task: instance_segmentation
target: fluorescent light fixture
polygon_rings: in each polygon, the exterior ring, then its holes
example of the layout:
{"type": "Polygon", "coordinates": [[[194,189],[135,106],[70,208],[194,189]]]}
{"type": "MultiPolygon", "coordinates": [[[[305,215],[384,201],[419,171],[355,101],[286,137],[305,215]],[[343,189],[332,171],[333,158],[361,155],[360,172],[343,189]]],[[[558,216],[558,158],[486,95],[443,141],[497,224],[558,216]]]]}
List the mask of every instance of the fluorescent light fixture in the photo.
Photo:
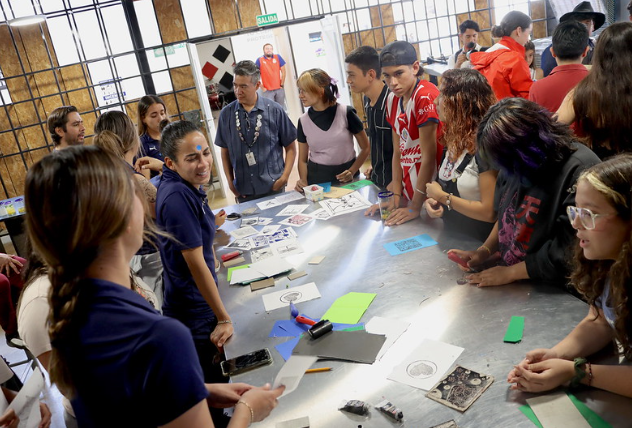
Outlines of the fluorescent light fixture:
{"type": "Polygon", "coordinates": [[[13,27],[17,27],[30,25],[37,24],[44,22],[46,19],[45,15],[33,15],[29,16],[25,16],[12,19],[8,20],[8,25],[13,27]]]}

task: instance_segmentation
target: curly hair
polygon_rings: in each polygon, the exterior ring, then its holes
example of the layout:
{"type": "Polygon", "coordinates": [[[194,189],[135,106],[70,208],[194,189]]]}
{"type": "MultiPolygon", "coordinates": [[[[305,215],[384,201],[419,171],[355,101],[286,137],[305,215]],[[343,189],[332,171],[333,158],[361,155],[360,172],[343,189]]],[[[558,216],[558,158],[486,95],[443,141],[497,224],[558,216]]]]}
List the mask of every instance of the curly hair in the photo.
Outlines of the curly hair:
{"type": "MultiPolygon", "coordinates": [[[[596,308],[596,301],[603,293],[608,283],[610,288],[610,300],[609,304],[614,310],[616,316],[615,323],[615,336],[623,346],[623,353],[627,359],[632,359],[632,300],[629,295],[632,284],[632,233],[625,240],[616,260],[589,260],[584,256],[582,248],[577,245],[574,256],[574,269],[570,277],[571,282],[584,297],[589,304],[596,308]]],[[[587,170],[580,175],[578,182],[585,181],[605,197],[608,202],[615,208],[619,217],[629,223],[632,219],[632,154],[622,154],[596,165],[587,170]]]]}
{"type": "Polygon", "coordinates": [[[632,98],[630,91],[632,84],[632,47],[632,22],[618,22],[607,27],[599,36],[594,51],[591,72],[576,86],[573,97],[573,104],[576,120],[587,137],[587,144],[593,148],[608,147],[616,153],[632,150],[632,98]]]}
{"type": "Polygon", "coordinates": [[[476,152],[476,135],[479,124],[491,106],[495,104],[497,100],[493,91],[487,80],[482,74],[475,70],[462,68],[448,70],[443,74],[440,89],[440,108],[444,117],[444,132],[441,138],[441,143],[447,147],[448,157],[451,161],[457,160],[464,150],[471,154],[476,152]]]}

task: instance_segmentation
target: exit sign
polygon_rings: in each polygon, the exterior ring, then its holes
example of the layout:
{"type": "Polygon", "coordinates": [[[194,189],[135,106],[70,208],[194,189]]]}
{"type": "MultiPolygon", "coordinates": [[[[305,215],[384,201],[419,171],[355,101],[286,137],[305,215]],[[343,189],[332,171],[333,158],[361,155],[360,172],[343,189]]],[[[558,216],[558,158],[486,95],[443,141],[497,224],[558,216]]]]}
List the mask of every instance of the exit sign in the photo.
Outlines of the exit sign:
{"type": "Polygon", "coordinates": [[[262,27],[260,26],[265,26],[269,25],[276,24],[279,22],[278,17],[276,13],[271,13],[273,14],[262,15],[256,16],[256,18],[257,26],[262,27]]]}

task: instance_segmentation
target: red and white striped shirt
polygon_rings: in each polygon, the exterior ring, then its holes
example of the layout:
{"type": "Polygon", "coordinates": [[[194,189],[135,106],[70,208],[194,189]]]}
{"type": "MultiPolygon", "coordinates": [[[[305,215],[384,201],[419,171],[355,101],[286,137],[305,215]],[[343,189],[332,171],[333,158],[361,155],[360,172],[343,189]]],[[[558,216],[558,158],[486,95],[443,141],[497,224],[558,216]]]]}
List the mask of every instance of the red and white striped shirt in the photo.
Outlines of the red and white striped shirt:
{"type": "Polygon", "coordinates": [[[439,95],[439,91],[435,85],[425,80],[419,80],[411,96],[404,109],[401,99],[392,93],[388,94],[386,115],[388,121],[399,136],[400,158],[403,173],[402,177],[403,185],[403,195],[412,200],[415,188],[420,171],[422,158],[419,135],[419,127],[423,126],[430,121],[438,124],[437,133],[437,162],[441,157],[441,147],[438,143],[438,138],[441,134],[441,124],[434,103],[435,98],[439,95]]]}

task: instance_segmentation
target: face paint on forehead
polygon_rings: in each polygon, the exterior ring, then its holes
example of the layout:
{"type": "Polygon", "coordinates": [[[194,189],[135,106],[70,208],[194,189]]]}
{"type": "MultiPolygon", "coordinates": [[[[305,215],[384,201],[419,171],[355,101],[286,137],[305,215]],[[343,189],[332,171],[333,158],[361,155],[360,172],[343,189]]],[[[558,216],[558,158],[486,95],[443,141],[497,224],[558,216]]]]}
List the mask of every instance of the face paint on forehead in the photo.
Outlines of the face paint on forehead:
{"type": "Polygon", "coordinates": [[[202,146],[201,145],[197,145],[196,148],[199,152],[200,151],[202,150],[202,146]]]}

